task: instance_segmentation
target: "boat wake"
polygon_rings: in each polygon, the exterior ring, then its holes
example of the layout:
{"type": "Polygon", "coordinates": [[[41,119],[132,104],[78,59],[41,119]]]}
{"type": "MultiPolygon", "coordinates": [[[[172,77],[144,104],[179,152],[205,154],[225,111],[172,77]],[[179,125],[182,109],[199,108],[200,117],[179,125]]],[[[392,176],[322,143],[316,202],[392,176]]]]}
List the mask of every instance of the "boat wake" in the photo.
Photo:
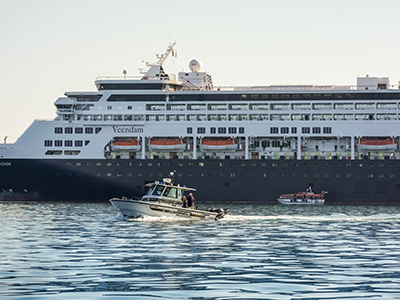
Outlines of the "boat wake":
{"type": "Polygon", "coordinates": [[[177,222],[188,221],[192,221],[194,220],[182,217],[176,217],[158,216],[142,216],[144,217],[130,218],[126,218],[127,220],[137,222],[177,222]]]}
{"type": "MultiPolygon", "coordinates": [[[[223,222],[248,221],[268,221],[291,222],[387,222],[400,221],[400,214],[381,214],[361,216],[348,215],[341,213],[336,213],[329,215],[310,216],[300,215],[225,215],[224,218],[216,221],[223,222]]],[[[134,218],[130,217],[124,217],[120,212],[111,218],[114,221],[146,222],[182,222],[205,221],[203,220],[196,220],[184,218],[161,216],[163,217],[150,216],[146,216],[134,218]]],[[[207,220],[208,223],[211,220],[207,220]]]]}
{"type": "Polygon", "coordinates": [[[268,215],[270,216],[262,215],[252,215],[248,216],[244,215],[226,215],[221,221],[225,222],[234,221],[257,221],[261,220],[274,221],[286,221],[290,222],[294,221],[303,222],[310,222],[314,221],[319,222],[370,222],[387,222],[400,221],[400,214],[392,215],[394,214],[380,214],[364,216],[360,216],[348,215],[341,213],[337,213],[330,215],[309,216],[299,215],[268,215]]]}

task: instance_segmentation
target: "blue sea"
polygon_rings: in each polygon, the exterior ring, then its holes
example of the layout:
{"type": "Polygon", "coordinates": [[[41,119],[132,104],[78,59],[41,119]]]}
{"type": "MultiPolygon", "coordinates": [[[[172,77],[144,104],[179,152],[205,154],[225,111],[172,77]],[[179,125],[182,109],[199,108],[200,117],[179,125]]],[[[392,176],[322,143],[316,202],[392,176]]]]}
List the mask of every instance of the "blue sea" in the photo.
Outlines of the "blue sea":
{"type": "Polygon", "coordinates": [[[400,299],[400,206],[344,206],[224,205],[230,208],[231,215],[220,221],[175,221],[165,218],[152,218],[130,219],[124,218],[108,203],[26,202],[0,202],[0,299],[145,299],[149,300],[174,299],[400,299]]]}

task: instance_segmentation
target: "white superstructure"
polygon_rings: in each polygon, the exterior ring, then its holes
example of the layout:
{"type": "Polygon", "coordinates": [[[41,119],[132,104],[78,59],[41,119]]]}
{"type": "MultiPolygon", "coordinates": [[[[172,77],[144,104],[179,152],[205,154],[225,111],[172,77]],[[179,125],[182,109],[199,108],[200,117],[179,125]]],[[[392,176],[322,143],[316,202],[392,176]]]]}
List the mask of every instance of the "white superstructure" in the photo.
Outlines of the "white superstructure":
{"type": "Polygon", "coordinates": [[[191,71],[179,73],[177,77],[166,73],[163,67],[164,61],[173,50],[174,44],[169,46],[165,54],[158,56],[158,63],[146,65],[150,68],[138,79],[122,78],[114,79],[100,78],[95,81],[97,92],[69,92],[55,101],[58,116],[52,121],[36,120],[14,144],[0,144],[0,154],[2,158],[91,159],[214,158],[218,159],[237,158],[244,159],[283,158],[300,160],[317,157],[323,159],[354,159],[366,155],[378,158],[399,158],[400,112],[400,90],[390,86],[388,78],[368,77],[357,78],[357,86],[353,87],[303,85],[299,86],[214,87],[209,73],[201,71],[199,62],[195,59],[190,62],[191,71]]]}

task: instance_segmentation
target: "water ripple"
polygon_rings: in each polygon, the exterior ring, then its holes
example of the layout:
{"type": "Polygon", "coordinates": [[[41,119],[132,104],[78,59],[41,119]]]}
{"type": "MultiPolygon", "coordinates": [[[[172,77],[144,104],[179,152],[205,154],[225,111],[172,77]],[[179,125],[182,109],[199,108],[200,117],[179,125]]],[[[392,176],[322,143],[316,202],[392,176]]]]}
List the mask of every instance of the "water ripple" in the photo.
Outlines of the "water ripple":
{"type": "Polygon", "coordinates": [[[221,221],[175,221],[164,218],[127,219],[117,214],[108,203],[84,203],[1,202],[0,225],[3,230],[0,239],[0,299],[42,299],[46,297],[61,299],[113,299],[124,297],[135,299],[359,299],[400,299],[400,207],[340,206],[309,207],[232,205],[230,209],[234,213],[221,221]]]}

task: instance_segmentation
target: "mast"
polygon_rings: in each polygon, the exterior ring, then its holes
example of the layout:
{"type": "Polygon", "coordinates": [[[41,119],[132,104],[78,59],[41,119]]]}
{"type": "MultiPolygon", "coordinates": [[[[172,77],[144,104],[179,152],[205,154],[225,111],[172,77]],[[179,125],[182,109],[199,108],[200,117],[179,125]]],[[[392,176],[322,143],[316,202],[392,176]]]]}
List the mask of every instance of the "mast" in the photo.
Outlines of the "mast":
{"type": "Polygon", "coordinates": [[[159,59],[156,63],[156,65],[163,65],[163,64],[168,57],[173,51],[174,50],[173,48],[176,44],[176,42],[174,42],[168,46],[167,49],[164,54],[158,54],[157,57],[159,59]]]}

